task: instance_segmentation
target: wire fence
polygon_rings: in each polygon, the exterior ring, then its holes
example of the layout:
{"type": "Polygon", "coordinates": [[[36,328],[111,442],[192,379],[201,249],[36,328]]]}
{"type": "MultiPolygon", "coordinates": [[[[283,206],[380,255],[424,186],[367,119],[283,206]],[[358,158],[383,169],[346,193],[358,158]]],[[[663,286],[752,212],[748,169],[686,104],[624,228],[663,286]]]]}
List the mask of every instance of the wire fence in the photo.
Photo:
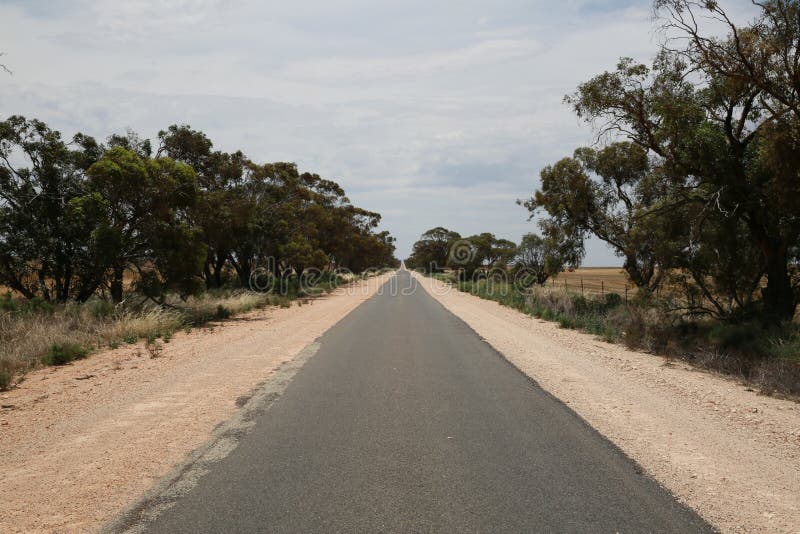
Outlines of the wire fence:
{"type": "Polygon", "coordinates": [[[561,289],[569,292],[578,293],[584,296],[603,296],[609,293],[614,293],[618,294],[626,300],[633,297],[636,292],[636,287],[627,282],[623,276],[619,275],[615,275],[604,277],[597,277],[585,276],[581,273],[567,273],[562,273],[546,282],[546,287],[553,289],[561,289]]]}

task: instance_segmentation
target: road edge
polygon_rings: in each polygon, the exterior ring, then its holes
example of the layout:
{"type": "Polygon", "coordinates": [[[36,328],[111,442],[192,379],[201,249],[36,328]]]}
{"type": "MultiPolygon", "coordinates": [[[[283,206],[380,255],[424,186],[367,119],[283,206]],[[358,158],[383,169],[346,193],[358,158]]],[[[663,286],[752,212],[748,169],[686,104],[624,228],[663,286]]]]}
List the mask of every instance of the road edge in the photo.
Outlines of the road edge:
{"type": "Polygon", "coordinates": [[[142,496],[115,516],[112,520],[98,531],[105,534],[118,533],[137,534],[145,531],[147,525],[172,506],[176,501],[194,488],[202,476],[208,472],[212,465],[222,460],[235,450],[241,440],[255,424],[255,419],[267,411],[282,395],[296,374],[318,351],[321,345],[316,339],[304,348],[293,358],[277,368],[269,378],[257,386],[249,396],[236,400],[242,406],[231,418],[217,426],[210,437],[203,445],[191,452],[185,460],[170,471],[142,496]]]}

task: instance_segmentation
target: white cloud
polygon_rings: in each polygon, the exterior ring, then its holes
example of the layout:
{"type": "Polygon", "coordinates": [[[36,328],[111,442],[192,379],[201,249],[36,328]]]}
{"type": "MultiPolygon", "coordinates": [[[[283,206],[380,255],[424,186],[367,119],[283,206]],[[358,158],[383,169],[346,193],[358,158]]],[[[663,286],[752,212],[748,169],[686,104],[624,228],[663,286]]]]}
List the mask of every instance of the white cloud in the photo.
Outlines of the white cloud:
{"type": "MultiPolygon", "coordinates": [[[[533,193],[539,169],[592,140],[590,128],[578,122],[561,98],[584,79],[613,66],[622,55],[647,60],[656,51],[648,0],[566,0],[499,0],[491,4],[475,0],[435,3],[428,0],[268,2],[253,0],[190,0],[113,2],[83,0],[67,4],[28,0],[0,2],[0,49],[14,76],[0,75],[0,117],[18,113],[43,119],[69,136],[78,130],[101,137],[130,127],[149,137],[173,122],[188,123],[207,132],[220,149],[240,149],[260,161],[288,160],[340,181],[355,202],[384,214],[384,226],[398,236],[401,256],[407,254],[418,235],[431,226],[444,225],[466,234],[487,230],[515,240],[534,227],[515,200],[533,193]]],[[[602,264],[617,261],[609,251],[593,245],[589,263],[602,264]]]]}
{"type": "Polygon", "coordinates": [[[320,59],[295,63],[286,70],[285,75],[291,78],[314,79],[381,79],[443,73],[470,68],[476,68],[492,63],[507,62],[514,59],[529,58],[543,50],[541,44],[534,40],[526,39],[498,39],[483,41],[460,49],[397,57],[337,58],[320,59]]]}

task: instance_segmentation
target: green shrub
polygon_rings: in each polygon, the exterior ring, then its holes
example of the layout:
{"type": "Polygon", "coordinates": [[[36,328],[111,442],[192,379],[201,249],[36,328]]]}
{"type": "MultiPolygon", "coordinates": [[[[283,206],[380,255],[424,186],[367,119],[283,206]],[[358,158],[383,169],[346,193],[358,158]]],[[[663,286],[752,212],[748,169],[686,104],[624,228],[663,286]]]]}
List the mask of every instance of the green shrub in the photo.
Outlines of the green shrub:
{"type": "Polygon", "coordinates": [[[795,325],[787,332],[769,335],[765,346],[765,350],[769,357],[788,360],[800,363],[800,328],[795,325]]]}
{"type": "Polygon", "coordinates": [[[763,353],[765,337],[765,330],[759,325],[751,323],[735,324],[729,324],[721,323],[714,326],[710,332],[708,337],[712,344],[718,349],[724,352],[728,352],[732,350],[738,352],[745,352],[753,354],[763,353]]]}
{"type": "Polygon", "coordinates": [[[0,391],[5,391],[11,388],[15,374],[15,370],[11,363],[6,360],[0,360],[0,391]]]}
{"type": "Polygon", "coordinates": [[[604,304],[606,308],[613,308],[617,307],[621,305],[623,300],[620,294],[614,293],[606,293],[604,299],[605,300],[604,304]]]}
{"type": "Polygon", "coordinates": [[[6,291],[0,298],[0,312],[14,312],[18,310],[18,305],[16,301],[12,299],[12,295],[10,291],[6,291]]]}
{"type": "Polygon", "coordinates": [[[53,314],[55,310],[55,305],[46,301],[41,297],[38,296],[33,298],[26,302],[25,307],[25,311],[32,314],[53,314]]]}
{"type": "Polygon", "coordinates": [[[218,319],[226,319],[232,316],[231,311],[221,304],[216,307],[215,317],[218,319]]]}
{"type": "Polygon", "coordinates": [[[103,299],[93,299],[87,303],[87,304],[92,315],[96,318],[103,318],[110,317],[114,313],[115,309],[113,303],[103,299]]]}
{"type": "Polygon", "coordinates": [[[67,344],[53,344],[43,359],[43,363],[46,365],[64,365],[73,361],[84,358],[88,354],[88,350],[78,345],[69,343],[67,344]]]}
{"type": "Polygon", "coordinates": [[[562,314],[558,317],[558,321],[560,328],[575,329],[577,325],[576,321],[574,318],[567,315],[562,314]]]}

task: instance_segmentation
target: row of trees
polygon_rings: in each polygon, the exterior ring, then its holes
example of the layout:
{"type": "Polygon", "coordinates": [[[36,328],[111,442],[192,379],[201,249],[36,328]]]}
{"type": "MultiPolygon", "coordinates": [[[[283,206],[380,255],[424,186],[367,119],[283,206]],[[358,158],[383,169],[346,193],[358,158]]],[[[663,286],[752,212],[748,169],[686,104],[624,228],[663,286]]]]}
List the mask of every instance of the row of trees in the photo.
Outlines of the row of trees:
{"type": "Polygon", "coordinates": [[[414,243],[411,256],[405,262],[407,267],[426,272],[436,272],[446,268],[458,271],[462,277],[468,279],[497,270],[510,271],[516,276],[518,280],[527,284],[544,284],[548,278],[557,274],[567,267],[576,266],[582,259],[574,254],[578,247],[561,236],[557,238],[540,236],[535,234],[526,234],[518,245],[506,239],[498,238],[490,233],[483,233],[467,237],[463,237],[457,232],[441,227],[436,227],[423,233],[418,241],[414,243]]]}
{"type": "Polygon", "coordinates": [[[513,257],[517,248],[513,242],[503,239],[499,239],[489,232],[464,238],[457,232],[441,227],[436,227],[423,233],[418,241],[412,246],[412,254],[405,262],[408,268],[422,270],[426,272],[433,272],[447,267],[463,270],[469,277],[477,270],[504,267],[513,257]]]}
{"type": "Polygon", "coordinates": [[[688,311],[731,319],[756,314],[772,322],[792,320],[800,297],[797,267],[800,256],[800,4],[795,0],[753,1],[760,14],[747,26],[736,25],[718,3],[701,0],[658,0],[654,3],[664,31],[664,46],[651,66],[623,58],[615,70],[594,77],[565,98],[578,116],[599,128],[600,137],[615,141],[601,148],[583,148],[541,171],[541,188],[524,204],[533,216],[541,214],[544,239],[569,239],[580,256],[584,237],[593,236],[609,244],[619,255],[632,282],[646,295],[665,283],[684,287],[694,298],[686,299],[688,311]],[[728,31],[723,39],[704,34],[702,24],[705,19],[725,26],[728,31]]]}
{"type": "Polygon", "coordinates": [[[367,268],[394,265],[394,239],[386,232],[375,233],[381,215],[353,206],[339,185],[312,173],[300,173],[293,163],[257,164],[240,152],[217,152],[206,135],[187,126],[173,125],[158,134],[158,147],[132,133],[110,136],[105,143],[80,133],[69,142],[42,122],[14,116],[0,123],[0,283],[29,298],[39,297],[49,301],[85,300],[100,290],[117,302],[122,300],[131,276],[134,289],[162,303],[168,290],[184,296],[233,281],[246,288],[256,267],[267,267],[275,273],[302,273],[308,268],[346,268],[357,273],[367,268]]]}

